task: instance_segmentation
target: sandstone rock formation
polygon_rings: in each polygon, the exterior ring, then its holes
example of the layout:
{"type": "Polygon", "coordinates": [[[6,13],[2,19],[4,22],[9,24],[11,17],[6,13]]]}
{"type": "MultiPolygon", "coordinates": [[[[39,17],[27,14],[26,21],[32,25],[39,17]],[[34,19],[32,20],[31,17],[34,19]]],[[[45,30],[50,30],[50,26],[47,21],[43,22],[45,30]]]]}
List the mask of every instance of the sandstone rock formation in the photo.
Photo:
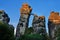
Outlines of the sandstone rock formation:
{"type": "Polygon", "coordinates": [[[27,4],[23,4],[20,10],[20,17],[18,25],[17,24],[16,36],[18,38],[22,35],[24,35],[25,31],[28,26],[30,14],[32,10],[32,8],[27,4]]]}
{"type": "Polygon", "coordinates": [[[49,31],[49,35],[51,39],[52,40],[56,40],[57,38],[56,33],[54,32],[56,32],[59,27],[60,29],[60,16],[58,12],[53,12],[53,10],[50,14],[48,21],[48,25],[49,31]]]}
{"type": "Polygon", "coordinates": [[[43,16],[39,16],[35,15],[33,19],[32,28],[33,26],[34,32],[34,33],[41,34],[45,34],[46,33],[45,24],[45,17],[43,16]]]}

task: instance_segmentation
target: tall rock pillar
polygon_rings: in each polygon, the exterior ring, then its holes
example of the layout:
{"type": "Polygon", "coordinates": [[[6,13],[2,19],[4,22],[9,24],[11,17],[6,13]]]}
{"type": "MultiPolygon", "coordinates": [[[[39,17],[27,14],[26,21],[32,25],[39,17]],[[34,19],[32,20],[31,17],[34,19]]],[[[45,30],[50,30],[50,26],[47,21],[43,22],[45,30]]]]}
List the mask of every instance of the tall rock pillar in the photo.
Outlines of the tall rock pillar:
{"type": "Polygon", "coordinates": [[[60,28],[60,16],[58,12],[51,12],[51,13],[49,17],[48,22],[49,34],[51,40],[58,40],[60,35],[60,30],[59,32],[60,28]]]}
{"type": "Polygon", "coordinates": [[[43,16],[39,16],[35,15],[33,20],[32,27],[33,25],[34,33],[37,34],[45,34],[46,33],[45,24],[45,17],[43,16]]]}
{"type": "Polygon", "coordinates": [[[27,4],[23,4],[21,9],[20,10],[20,17],[18,25],[17,24],[16,36],[18,38],[21,36],[19,35],[24,35],[25,31],[28,26],[30,14],[32,10],[32,8],[27,4]]]}

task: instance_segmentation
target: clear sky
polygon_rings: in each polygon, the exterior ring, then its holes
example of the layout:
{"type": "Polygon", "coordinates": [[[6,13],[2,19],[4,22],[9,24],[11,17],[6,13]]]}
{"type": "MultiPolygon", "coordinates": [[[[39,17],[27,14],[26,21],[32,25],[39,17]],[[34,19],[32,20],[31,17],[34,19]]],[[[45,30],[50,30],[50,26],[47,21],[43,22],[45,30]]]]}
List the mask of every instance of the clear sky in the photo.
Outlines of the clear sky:
{"type": "MultiPolygon", "coordinates": [[[[13,26],[16,27],[19,21],[20,13],[20,9],[23,3],[25,3],[25,2],[29,4],[32,8],[33,9],[32,12],[33,13],[37,14],[39,16],[45,16],[46,18],[46,29],[48,27],[47,24],[48,20],[48,16],[49,16],[51,11],[60,12],[60,0],[0,0],[0,10],[4,10],[9,16],[10,18],[10,24],[11,24],[15,25],[13,26]]],[[[32,24],[33,15],[32,17],[31,15],[29,25],[30,27],[32,24]]]]}

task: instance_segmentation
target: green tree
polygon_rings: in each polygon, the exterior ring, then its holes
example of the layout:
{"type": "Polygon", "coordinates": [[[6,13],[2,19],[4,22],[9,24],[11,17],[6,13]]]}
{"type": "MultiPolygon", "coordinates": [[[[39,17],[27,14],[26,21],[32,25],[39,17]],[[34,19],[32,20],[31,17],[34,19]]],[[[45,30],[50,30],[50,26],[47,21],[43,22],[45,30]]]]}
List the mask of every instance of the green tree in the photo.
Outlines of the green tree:
{"type": "Polygon", "coordinates": [[[31,34],[33,32],[33,28],[31,27],[27,28],[26,29],[25,34],[31,34]]]}
{"type": "Polygon", "coordinates": [[[47,40],[45,36],[45,35],[33,34],[26,34],[22,36],[21,36],[19,40],[47,40]]]}
{"type": "Polygon", "coordinates": [[[1,22],[0,23],[0,40],[14,40],[14,34],[13,29],[12,31],[8,24],[1,22]]]}

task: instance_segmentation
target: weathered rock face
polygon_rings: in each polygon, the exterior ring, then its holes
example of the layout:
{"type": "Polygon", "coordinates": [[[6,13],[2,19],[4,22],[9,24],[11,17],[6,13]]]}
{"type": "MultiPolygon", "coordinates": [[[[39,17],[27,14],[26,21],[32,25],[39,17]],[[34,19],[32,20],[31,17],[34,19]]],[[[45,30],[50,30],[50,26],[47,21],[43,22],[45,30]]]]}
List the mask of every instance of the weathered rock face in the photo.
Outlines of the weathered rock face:
{"type": "Polygon", "coordinates": [[[56,38],[57,33],[56,35],[57,31],[57,30],[60,26],[60,17],[58,12],[51,12],[51,13],[48,20],[48,25],[49,31],[49,35],[51,39],[52,40],[56,40],[57,36],[56,38]],[[56,32],[56,33],[55,34],[55,32],[56,32]]]}
{"type": "Polygon", "coordinates": [[[6,23],[9,23],[10,19],[6,13],[5,14],[4,10],[0,10],[0,21],[2,21],[6,23]]]}
{"type": "Polygon", "coordinates": [[[34,16],[34,17],[33,21],[32,26],[34,30],[34,33],[43,34],[47,33],[46,32],[45,25],[45,17],[43,16],[38,17],[40,16],[34,16]]]}
{"type": "Polygon", "coordinates": [[[21,9],[20,10],[21,15],[20,16],[19,22],[17,26],[16,35],[17,38],[21,36],[19,35],[24,35],[25,31],[28,26],[30,14],[32,10],[32,8],[27,4],[23,4],[21,9]]]}

